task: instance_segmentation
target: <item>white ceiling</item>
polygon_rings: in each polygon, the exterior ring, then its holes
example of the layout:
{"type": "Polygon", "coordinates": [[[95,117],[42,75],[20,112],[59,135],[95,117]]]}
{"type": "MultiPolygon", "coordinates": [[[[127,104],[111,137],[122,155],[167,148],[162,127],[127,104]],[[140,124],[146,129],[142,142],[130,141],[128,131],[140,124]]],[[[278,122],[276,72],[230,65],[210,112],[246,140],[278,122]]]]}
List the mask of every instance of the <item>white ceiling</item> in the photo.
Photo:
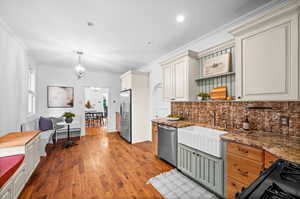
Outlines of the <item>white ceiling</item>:
{"type": "Polygon", "coordinates": [[[41,64],[57,66],[75,66],[77,58],[74,52],[79,49],[84,51],[83,63],[87,67],[92,67],[108,71],[121,72],[139,67],[179,47],[184,44],[197,38],[231,21],[236,18],[271,1],[269,0],[0,0],[0,16],[24,42],[28,48],[31,56],[36,60],[37,64],[41,64]],[[185,22],[181,24],[176,23],[176,14],[184,14],[186,18],[185,22]],[[96,25],[92,27],[87,26],[89,20],[96,25]],[[147,46],[148,41],[153,43],[147,46]]]}

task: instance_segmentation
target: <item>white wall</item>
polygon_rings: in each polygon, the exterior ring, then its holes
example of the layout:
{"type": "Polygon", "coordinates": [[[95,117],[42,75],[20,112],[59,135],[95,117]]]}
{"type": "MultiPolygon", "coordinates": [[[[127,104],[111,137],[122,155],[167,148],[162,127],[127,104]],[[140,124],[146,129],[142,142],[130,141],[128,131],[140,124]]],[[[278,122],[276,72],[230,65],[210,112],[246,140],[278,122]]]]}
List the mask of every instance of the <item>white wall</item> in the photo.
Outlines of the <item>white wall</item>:
{"type": "MultiPolygon", "coordinates": [[[[120,80],[120,73],[111,73],[95,71],[87,70],[86,76],[78,80],[76,76],[72,67],[68,68],[60,68],[56,66],[38,66],[37,71],[37,89],[38,93],[37,100],[37,111],[39,115],[50,116],[61,116],[65,111],[69,111],[73,112],[77,115],[77,119],[81,121],[81,124],[84,128],[84,88],[89,87],[109,88],[110,92],[109,100],[108,121],[108,127],[109,131],[115,131],[115,112],[119,112],[119,102],[120,80]],[[74,108],[70,108],[66,109],[62,108],[47,108],[47,85],[62,86],[69,86],[74,87],[74,108]]],[[[83,129],[82,135],[86,134],[83,127],[83,129]]]]}
{"type": "Polygon", "coordinates": [[[20,131],[20,125],[26,120],[27,108],[27,70],[30,64],[34,68],[33,64],[29,60],[26,54],[26,50],[24,46],[15,36],[9,28],[4,22],[0,20],[0,82],[1,80],[0,87],[0,136],[4,135],[9,132],[20,131]]]}
{"type": "Polygon", "coordinates": [[[228,33],[229,30],[236,26],[246,22],[246,21],[255,16],[261,15],[271,9],[279,6],[286,2],[282,0],[275,0],[267,5],[257,9],[248,14],[241,17],[232,22],[221,27],[205,35],[174,50],[170,52],[156,60],[154,60],[146,66],[142,66],[139,71],[150,72],[149,80],[150,82],[149,87],[150,95],[149,93],[151,103],[149,109],[148,113],[149,121],[149,130],[148,134],[149,136],[149,140],[151,140],[151,119],[154,119],[155,115],[160,112],[164,114],[170,111],[170,103],[163,102],[161,97],[162,96],[154,92],[159,84],[162,83],[162,73],[161,68],[159,63],[177,54],[187,50],[200,51],[204,50],[229,40],[234,37],[228,33]],[[161,111],[158,111],[157,108],[161,108],[161,111]]]}

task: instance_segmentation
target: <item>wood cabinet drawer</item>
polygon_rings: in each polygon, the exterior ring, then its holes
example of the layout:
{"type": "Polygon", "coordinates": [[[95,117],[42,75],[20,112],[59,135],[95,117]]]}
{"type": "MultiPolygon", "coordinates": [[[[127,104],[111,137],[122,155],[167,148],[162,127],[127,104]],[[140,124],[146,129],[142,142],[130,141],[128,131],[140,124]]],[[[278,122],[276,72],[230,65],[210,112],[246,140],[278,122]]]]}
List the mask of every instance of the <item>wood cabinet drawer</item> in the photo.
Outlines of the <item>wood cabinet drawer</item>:
{"type": "Polygon", "coordinates": [[[229,177],[231,177],[246,185],[248,185],[254,181],[260,174],[260,173],[263,168],[263,161],[262,163],[258,163],[254,161],[247,159],[241,157],[234,154],[228,153],[227,156],[227,164],[228,170],[227,172],[229,177]]]}
{"type": "Polygon", "coordinates": [[[239,155],[244,158],[248,158],[252,160],[259,161],[257,162],[262,162],[264,157],[264,153],[263,150],[248,146],[236,143],[230,142],[229,142],[227,146],[227,151],[234,154],[239,155]]]}
{"type": "Polygon", "coordinates": [[[230,177],[228,177],[227,180],[227,198],[230,199],[234,199],[236,193],[241,191],[243,187],[247,187],[245,185],[237,181],[230,177]]]}
{"type": "Polygon", "coordinates": [[[274,155],[269,152],[265,151],[264,154],[264,166],[265,168],[269,168],[278,158],[278,157],[274,155]]]}

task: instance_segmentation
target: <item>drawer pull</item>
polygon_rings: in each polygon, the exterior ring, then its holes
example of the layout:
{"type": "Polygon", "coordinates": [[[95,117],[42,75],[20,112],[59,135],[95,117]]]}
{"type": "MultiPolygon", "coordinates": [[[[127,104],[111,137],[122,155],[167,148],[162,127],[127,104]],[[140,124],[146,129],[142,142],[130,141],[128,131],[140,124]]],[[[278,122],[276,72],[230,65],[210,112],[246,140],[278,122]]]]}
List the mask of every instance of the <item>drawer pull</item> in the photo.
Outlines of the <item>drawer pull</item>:
{"type": "Polygon", "coordinates": [[[239,173],[243,176],[248,177],[248,172],[247,171],[243,171],[240,169],[238,169],[239,173]]]}
{"type": "Polygon", "coordinates": [[[248,152],[248,150],[238,147],[238,151],[242,152],[247,154],[248,152]]]}

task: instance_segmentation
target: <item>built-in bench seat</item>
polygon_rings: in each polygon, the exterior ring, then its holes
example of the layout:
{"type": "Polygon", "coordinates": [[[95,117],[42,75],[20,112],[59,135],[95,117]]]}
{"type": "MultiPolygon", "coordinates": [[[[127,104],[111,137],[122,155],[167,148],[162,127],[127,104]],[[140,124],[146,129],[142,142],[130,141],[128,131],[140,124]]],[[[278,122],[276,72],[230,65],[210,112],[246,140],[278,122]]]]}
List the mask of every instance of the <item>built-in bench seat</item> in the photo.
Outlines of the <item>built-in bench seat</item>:
{"type": "Polygon", "coordinates": [[[0,188],[9,180],[11,176],[15,173],[22,163],[25,157],[25,155],[23,154],[20,154],[16,155],[8,156],[4,157],[0,157],[0,188]]]}

